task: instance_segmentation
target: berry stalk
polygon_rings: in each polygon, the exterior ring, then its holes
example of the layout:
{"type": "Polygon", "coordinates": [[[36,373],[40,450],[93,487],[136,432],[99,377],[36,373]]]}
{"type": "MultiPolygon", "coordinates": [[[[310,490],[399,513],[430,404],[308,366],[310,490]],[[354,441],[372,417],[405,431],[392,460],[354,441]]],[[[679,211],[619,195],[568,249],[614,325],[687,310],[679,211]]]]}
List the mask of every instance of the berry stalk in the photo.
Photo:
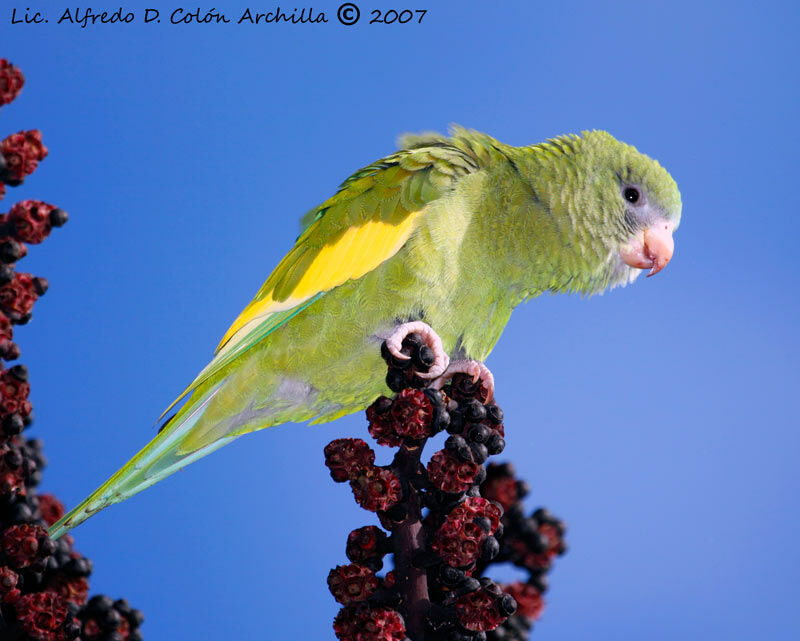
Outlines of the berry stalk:
{"type": "MultiPolygon", "coordinates": [[[[422,506],[419,493],[411,484],[408,489],[409,495],[406,503],[407,517],[397,525],[392,538],[397,588],[403,603],[403,611],[408,635],[412,638],[423,638],[425,627],[425,618],[430,606],[427,581],[427,573],[424,568],[414,566],[414,559],[424,552],[426,543],[422,522],[422,506]]],[[[419,477],[421,466],[420,458],[425,441],[418,446],[409,447],[405,444],[401,446],[391,466],[395,473],[402,478],[419,477]]]]}

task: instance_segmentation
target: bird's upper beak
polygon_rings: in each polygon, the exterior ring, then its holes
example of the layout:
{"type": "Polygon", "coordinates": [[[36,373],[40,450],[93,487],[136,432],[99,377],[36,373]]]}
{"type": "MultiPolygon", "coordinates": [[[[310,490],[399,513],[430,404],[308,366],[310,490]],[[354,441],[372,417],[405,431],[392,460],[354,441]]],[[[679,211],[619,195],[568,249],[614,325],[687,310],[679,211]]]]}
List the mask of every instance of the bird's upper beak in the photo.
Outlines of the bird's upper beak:
{"type": "Polygon", "coordinates": [[[648,277],[660,272],[668,263],[673,255],[674,247],[673,233],[675,225],[672,221],[661,220],[648,228],[639,232],[626,244],[621,247],[619,252],[622,259],[628,266],[644,269],[650,269],[648,277]]]}

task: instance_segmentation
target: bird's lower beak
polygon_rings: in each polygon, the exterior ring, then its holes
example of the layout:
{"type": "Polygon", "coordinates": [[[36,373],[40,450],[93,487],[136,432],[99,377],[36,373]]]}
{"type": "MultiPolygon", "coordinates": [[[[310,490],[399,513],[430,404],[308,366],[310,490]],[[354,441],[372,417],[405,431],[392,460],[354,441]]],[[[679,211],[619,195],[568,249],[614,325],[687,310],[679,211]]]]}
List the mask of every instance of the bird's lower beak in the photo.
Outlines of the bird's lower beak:
{"type": "Polygon", "coordinates": [[[673,233],[674,229],[674,223],[663,220],[636,234],[626,245],[622,246],[619,253],[623,261],[629,266],[641,269],[650,269],[648,277],[660,272],[668,263],[673,255],[674,247],[673,233]]]}

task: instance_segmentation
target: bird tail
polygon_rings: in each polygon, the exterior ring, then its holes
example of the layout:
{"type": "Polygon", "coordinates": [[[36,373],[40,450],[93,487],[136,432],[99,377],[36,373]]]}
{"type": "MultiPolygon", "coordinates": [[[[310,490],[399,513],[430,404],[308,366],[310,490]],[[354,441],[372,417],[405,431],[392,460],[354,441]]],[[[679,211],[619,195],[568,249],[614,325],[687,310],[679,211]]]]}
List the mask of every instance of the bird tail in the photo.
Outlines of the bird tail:
{"type": "Polygon", "coordinates": [[[164,424],[158,434],[126,464],[88,497],[48,529],[51,538],[56,539],[104,508],[122,501],[147,488],[192,462],[210,453],[235,439],[237,435],[226,435],[216,439],[208,438],[209,442],[198,444],[196,437],[191,447],[183,447],[208,408],[210,402],[223,385],[224,381],[220,381],[206,390],[196,390],[177,413],[164,424]]]}

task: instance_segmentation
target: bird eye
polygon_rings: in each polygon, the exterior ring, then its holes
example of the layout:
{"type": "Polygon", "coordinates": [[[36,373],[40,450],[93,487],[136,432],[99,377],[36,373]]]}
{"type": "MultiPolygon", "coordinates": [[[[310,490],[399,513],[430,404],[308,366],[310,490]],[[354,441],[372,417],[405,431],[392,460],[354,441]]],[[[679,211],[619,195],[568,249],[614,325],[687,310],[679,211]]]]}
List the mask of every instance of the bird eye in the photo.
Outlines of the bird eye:
{"type": "Polygon", "coordinates": [[[625,199],[632,204],[636,204],[640,199],[640,194],[639,190],[633,187],[628,187],[624,189],[623,195],[625,199]]]}

